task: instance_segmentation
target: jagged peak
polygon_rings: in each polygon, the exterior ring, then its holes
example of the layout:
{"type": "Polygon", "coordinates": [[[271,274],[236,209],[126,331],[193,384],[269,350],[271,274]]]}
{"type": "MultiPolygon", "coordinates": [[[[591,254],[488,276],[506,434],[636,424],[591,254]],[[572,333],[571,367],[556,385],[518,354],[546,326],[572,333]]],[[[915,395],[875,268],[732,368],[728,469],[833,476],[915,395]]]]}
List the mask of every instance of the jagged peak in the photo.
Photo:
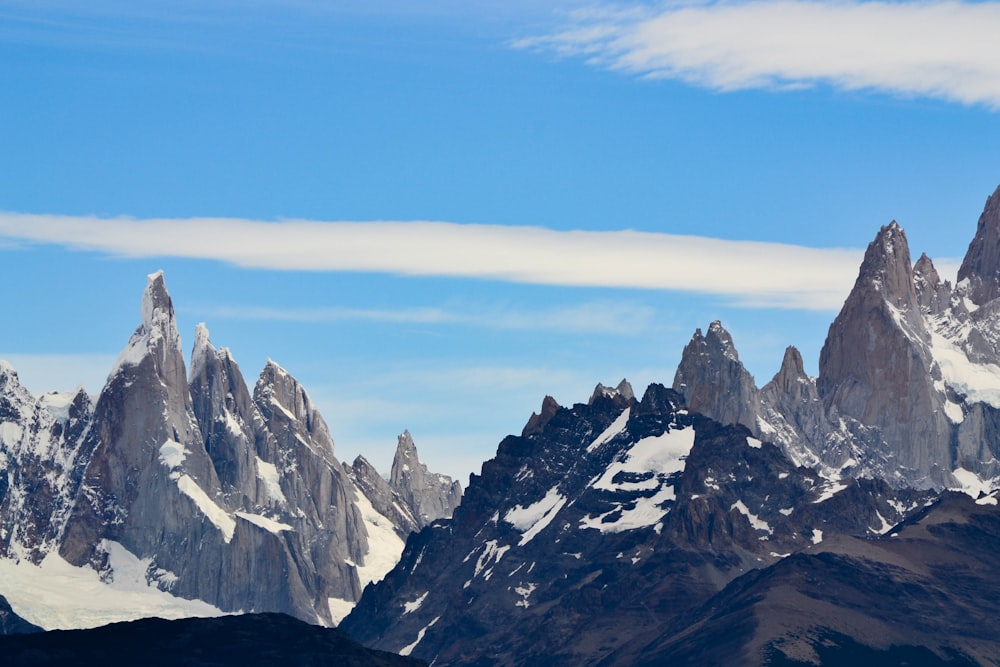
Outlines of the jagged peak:
{"type": "Polygon", "coordinates": [[[976,305],[982,305],[1000,296],[1000,186],[988,198],[978,222],[976,234],[970,243],[957,275],[959,283],[969,280],[969,297],[976,305]]]}
{"type": "Polygon", "coordinates": [[[401,434],[397,436],[397,443],[396,456],[411,456],[416,457],[416,448],[412,436],[408,430],[405,429],[401,434]]]}
{"type": "Polygon", "coordinates": [[[804,370],[804,364],[802,356],[799,350],[794,346],[788,346],[785,351],[780,368],[771,381],[771,385],[778,387],[783,391],[787,392],[798,383],[804,381],[808,381],[808,377],[804,370]]]}
{"type": "Polygon", "coordinates": [[[546,425],[561,407],[559,403],[550,395],[546,395],[543,400],[540,412],[532,414],[522,431],[522,437],[541,432],[546,425]]]}
{"type": "Polygon", "coordinates": [[[920,257],[914,265],[913,270],[914,276],[921,278],[928,283],[929,286],[934,287],[940,285],[941,281],[940,277],[931,259],[926,253],[922,253],[920,257]]]}
{"type": "Polygon", "coordinates": [[[164,272],[160,270],[147,276],[147,286],[142,299],[142,323],[149,330],[159,327],[168,326],[174,318],[174,311],[171,299],[165,285],[164,272]]]}
{"type": "Polygon", "coordinates": [[[606,386],[601,383],[597,384],[589,400],[588,404],[593,404],[598,398],[605,397],[613,399],[620,396],[626,400],[631,400],[635,398],[632,387],[627,380],[623,378],[616,387],[612,388],[606,386]]]}
{"type": "Polygon", "coordinates": [[[5,360],[0,359],[0,378],[9,377],[15,380],[18,380],[18,375],[15,369],[12,364],[5,360]]]}
{"type": "MultiPolygon", "coordinates": [[[[161,371],[168,358],[174,355],[181,356],[181,339],[177,328],[174,308],[165,283],[163,270],[147,275],[147,286],[142,297],[141,308],[142,321],[119,356],[109,375],[109,378],[117,374],[122,367],[139,365],[145,357],[155,350],[159,357],[161,371]]],[[[183,366],[183,358],[178,365],[183,366]]]]}
{"type": "Polygon", "coordinates": [[[734,361],[739,361],[739,356],[729,332],[725,329],[720,321],[716,320],[711,323],[707,334],[705,338],[706,343],[710,344],[715,343],[718,348],[728,357],[734,361]]]}
{"type": "Polygon", "coordinates": [[[203,371],[208,360],[217,356],[216,350],[212,344],[210,338],[210,334],[208,329],[204,322],[197,324],[195,331],[195,338],[192,351],[189,375],[192,380],[200,376],[203,371]]]}
{"type": "Polygon", "coordinates": [[[913,277],[913,268],[911,263],[908,243],[905,232],[894,219],[889,225],[882,226],[871,243],[867,247],[852,294],[873,290],[894,306],[901,308],[913,307],[917,303],[913,277]]]}

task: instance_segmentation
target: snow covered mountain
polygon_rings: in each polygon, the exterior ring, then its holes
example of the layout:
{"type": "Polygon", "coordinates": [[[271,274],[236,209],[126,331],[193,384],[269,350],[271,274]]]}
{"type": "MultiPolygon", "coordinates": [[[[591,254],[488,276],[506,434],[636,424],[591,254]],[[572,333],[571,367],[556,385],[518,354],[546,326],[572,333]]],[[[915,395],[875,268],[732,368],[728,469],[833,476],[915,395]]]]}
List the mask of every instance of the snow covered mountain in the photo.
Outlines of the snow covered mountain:
{"type": "Polygon", "coordinates": [[[672,386],[685,396],[689,408],[726,423],[741,423],[758,437],[778,443],[792,459],[834,475],[882,477],[894,485],[924,488],[964,488],[973,493],[991,490],[1000,482],[1000,300],[1000,208],[1000,188],[988,200],[954,286],[941,279],[926,253],[913,265],[904,231],[896,222],[883,226],[868,248],[853,289],[831,327],[820,357],[818,378],[807,377],[802,371],[801,355],[790,347],[777,376],[760,390],[740,362],[731,338],[716,321],[705,336],[698,330],[686,348],[672,386]]]}
{"type": "MultiPolygon", "coordinates": [[[[186,370],[172,304],[161,273],[151,275],[142,302],[142,321],[129,340],[95,403],[84,393],[33,398],[18,382],[16,372],[6,363],[0,364],[0,539],[2,551],[0,590],[20,614],[44,627],[80,627],[90,623],[85,613],[77,620],[54,610],[22,583],[71,572],[77,584],[122,604],[123,587],[144,597],[118,618],[97,615],[95,621],[121,620],[153,612],[176,616],[239,611],[280,611],[314,623],[333,624],[348,612],[367,582],[378,579],[396,563],[407,534],[429,520],[451,515],[462,490],[441,475],[432,477],[441,484],[386,483],[399,513],[384,515],[373,507],[382,500],[337,461],[328,427],[303,387],[279,365],[269,360],[251,392],[229,350],[215,348],[203,324],[196,331],[189,375],[186,370]],[[106,585],[95,589],[88,582],[97,574],[106,585]]],[[[409,465],[426,472],[407,433],[409,465]]]]}
{"type": "Polygon", "coordinates": [[[879,536],[935,498],[933,492],[894,488],[879,479],[831,480],[791,462],[778,447],[755,439],[744,426],[721,424],[685,409],[679,393],[651,384],[641,399],[596,394],[588,404],[560,407],[521,436],[508,436],[472,482],[452,520],[440,520],[410,538],[399,565],[381,582],[367,588],[359,604],[341,627],[367,645],[443,664],[597,664],[649,642],[745,572],[766,566],[839,535],[879,536]]]}
{"type": "Polygon", "coordinates": [[[926,255],[912,266],[907,241],[898,223],[883,227],[867,250],[856,284],[832,326],[821,354],[819,378],[807,377],[800,352],[789,346],[776,376],[762,388],[742,365],[731,336],[718,322],[695,334],[685,349],[671,389],[652,384],[638,401],[624,380],[615,390],[599,385],[588,403],[565,408],[548,396],[518,436],[506,437],[470,484],[454,518],[435,522],[410,538],[399,563],[381,582],[369,587],[342,627],[366,645],[419,657],[438,665],[727,664],[806,664],[822,651],[837,658],[920,659],[976,664],[1000,653],[1000,635],[992,627],[997,560],[986,553],[997,544],[1000,515],[996,497],[1000,443],[1000,251],[1000,188],[987,203],[956,286],[942,281],[926,255]],[[947,488],[964,490],[968,495],[957,499],[947,488]],[[963,613],[971,625],[958,631],[963,613]]]}

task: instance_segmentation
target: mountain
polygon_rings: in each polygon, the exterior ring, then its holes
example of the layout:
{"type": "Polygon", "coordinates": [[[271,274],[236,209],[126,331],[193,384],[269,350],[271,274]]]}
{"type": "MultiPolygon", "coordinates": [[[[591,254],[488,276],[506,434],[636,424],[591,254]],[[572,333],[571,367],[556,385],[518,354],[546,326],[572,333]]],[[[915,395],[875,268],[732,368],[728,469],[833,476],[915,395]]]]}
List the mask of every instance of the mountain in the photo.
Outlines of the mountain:
{"type": "Polygon", "coordinates": [[[523,436],[508,436],[470,485],[452,520],[439,520],[410,538],[398,566],[382,581],[366,588],[359,605],[340,626],[364,644],[441,664],[595,664],[657,637],[664,628],[693,612],[735,578],[838,535],[879,535],[935,497],[932,492],[896,489],[877,479],[831,480],[791,462],[778,447],[757,440],[743,426],[726,426],[685,409],[680,393],[652,384],[639,401],[624,394],[596,395],[590,403],[555,410],[544,425],[523,436]]]}
{"type": "Polygon", "coordinates": [[[976,501],[964,494],[948,493],[879,538],[836,537],[734,581],[689,618],[679,632],[667,633],[631,656],[631,665],[689,664],[694,658],[701,665],[758,664],[845,664],[994,665],[1000,663],[1000,635],[993,622],[1000,609],[1000,585],[995,574],[1000,570],[1000,515],[995,494],[976,501]]]}
{"type": "MultiPolygon", "coordinates": [[[[35,604],[15,595],[13,579],[37,576],[32,566],[49,573],[61,567],[54,559],[97,572],[110,589],[133,586],[210,604],[206,611],[278,611],[317,624],[332,625],[346,614],[368,582],[380,578],[397,560],[407,534],[432,519],[450,515],[462,489],[419,463],[411,438],[404,456],[421,478],[393,488],[395,513],[384,515],[373,507],[380,499],[337,461],[328,426],[299,381],[270,359],[251,391],[229,349],[215,347],[204,324],[197,328],[188,374],[170,296],[162,273],[151,274],[142,300],[141,319],[95,402],[81,391],[72,396],[48,394],[36,400],[18,382],[16,372],[6,363],[0,364],[0,542],[5,557],[23,565],[19,574],[5,565],[10,581],[0,586],[16,606],[35,604]]],[[[65,621],[35,610],[39,619],[65,621]]],[[[71,576],[85,582],[85,572],[71,576]]]]}
{"type": "Polygon", "coordinates": [[[1000,256],[995,249],[1000,240],[1000,188],[988,200],[955,285],[942,280],[926,253],[913,265],[905,232],[896,222],[883,226],[867,249],[855,285],[831,327],[819,358],[819,376],[811,379],[804,374],[799,353],[790,347],[775,379],[759,390],[738,358],[730,335],[716,321],[705,336],[698,329],[685,349],[673,385],[687,400],[689,407],[725,423],[741,423],[758,437],[778,443],[792,459],[835,475],[880,477],[895,485],[937,489],[961,487],[974,492],[992,489],[1000,479],[1000,358],[1000,256]]]}
{"type": "Polygon", "coordinates": [[[367,590],[342,627],[366,645],[421,657],[436,665],[821,664],[874,661],[884,664],[997,664],[995,547],[1000,511],[989,492],[998,487],[1000,332],[1000,188],[986,206],[956,286],[942,280],[926,254],[912,265],[905,231],[895,222],[881,228],[866,252],[853,289],[831,326],[815,378],[807,376],[799,350],[787,347],[778,373],[761,388],[740,361],[733,338],[718,321],[696,332],[684,350],[671,389],[652,384],[638,401],[625,382],[613,391],[600,384],[588,403],[564,407],[548,396],[518,436],[507,436],[471,483],[452,519],[437,521],[410,537],[397,568],[367,590]]]}
{"type": "Polygon", "coordinates": [[[182,664],[188,667],[245,667],[276,664],[341,667],[415,667],[426,664],[417,660],[365,649],[338,630],[313,626],[288,616],[270,613],[230,616],[208,619],[190,619],[168,620],[153,618],[107,625],[97,629],[54,631],[41,634],[0,636],[0,657],[5,665],[43,667],[72,664],[94,665],[99,664],[118,665],[133,664],[172,666],[182,664]]]}

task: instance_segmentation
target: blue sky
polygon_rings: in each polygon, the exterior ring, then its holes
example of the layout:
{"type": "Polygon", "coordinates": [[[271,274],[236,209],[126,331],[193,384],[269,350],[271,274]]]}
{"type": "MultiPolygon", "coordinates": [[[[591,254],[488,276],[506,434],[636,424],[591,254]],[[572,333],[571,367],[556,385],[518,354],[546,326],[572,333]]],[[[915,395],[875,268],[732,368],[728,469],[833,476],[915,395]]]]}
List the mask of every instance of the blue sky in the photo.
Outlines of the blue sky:
{"type": "Polygon", "coordinates": [[[880,226],[896,218],[908,232],[914,259],[924,250],[945,268],[963,255],[985,199],[1000,184],[1000,3],[819,2],[615,3],[564,1],[205,2],[0,1],[0,350],[35,393],[84,385],[95,394],[136,323],[147,274],[164,268],[186,347],[198,322],[207,322],[214,344],[230,348],[251,384],[269,356],[302,380],[326,416],[343,461],[362,453],[387,470],[398,432],[408,428],[430,467],[463,477],[492,455],[504,434],[518,431],[548,393],[565,405],[586,400],[595,384],[630,378],[639,392],[652,380],[670,384],[681,351],[694,329],[722,319],[759,385],[774,375],[786,344],[799,346],[813,374],[827,328],[854,279],[860,254],[880,226]]]}

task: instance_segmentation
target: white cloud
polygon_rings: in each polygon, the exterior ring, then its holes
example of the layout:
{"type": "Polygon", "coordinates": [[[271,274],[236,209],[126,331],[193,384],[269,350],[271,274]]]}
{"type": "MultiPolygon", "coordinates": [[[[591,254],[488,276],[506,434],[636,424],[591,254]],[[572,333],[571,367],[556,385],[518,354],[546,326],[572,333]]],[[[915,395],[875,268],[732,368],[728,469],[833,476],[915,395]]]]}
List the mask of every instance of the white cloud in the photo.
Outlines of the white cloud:
{"type": "Polygon", "coordinates": [[[655,310],[647,306],[620,302],[602,301],[542,310],[523,310],[512,308],[500,308],[491,310],[426,307],[422,308],[374,309],[335,307],[303,308],[298,309],[244,306],[199,308],[194,311],[211,319],[263,320],[305,323],[325,323],[348,321],[360,321],[399,324],[443,324],[508,330],[636,336],[648,331],[653,325],[655,310]]]}
{"type": "Polygon", "coordinates": [[[323,222],[301,221],[272,222],[211,218],[138,220],[0,213],[0,238],[56,245],[126,257],[176,257],[222,261],[245,268],[278,270],[382,272],[401,275],[459,277],[551,285],[688,291],[728,297],[742,305],[824,310],[839,309],[853,282],[863,251],[853,249],[821,249],[775,243],[730,240],[634,231],[559,231],[543,228],[424,222],[323,222]]]}
{"type": "Polygon", "coordinates": [[[679,3],[664,9],[574,13],[568,26],[553,34],[516,41],[514,47],[550,50],[563,55],[584,57],[596,65],[654,78],[678,79],[717,90],[756,88],[778,89],[827,84],[844,89],[871,89],[909,96],[925,96],[1000,109],[1000,2],[925,2],[761,0],[746,2],[679,3]]]}

